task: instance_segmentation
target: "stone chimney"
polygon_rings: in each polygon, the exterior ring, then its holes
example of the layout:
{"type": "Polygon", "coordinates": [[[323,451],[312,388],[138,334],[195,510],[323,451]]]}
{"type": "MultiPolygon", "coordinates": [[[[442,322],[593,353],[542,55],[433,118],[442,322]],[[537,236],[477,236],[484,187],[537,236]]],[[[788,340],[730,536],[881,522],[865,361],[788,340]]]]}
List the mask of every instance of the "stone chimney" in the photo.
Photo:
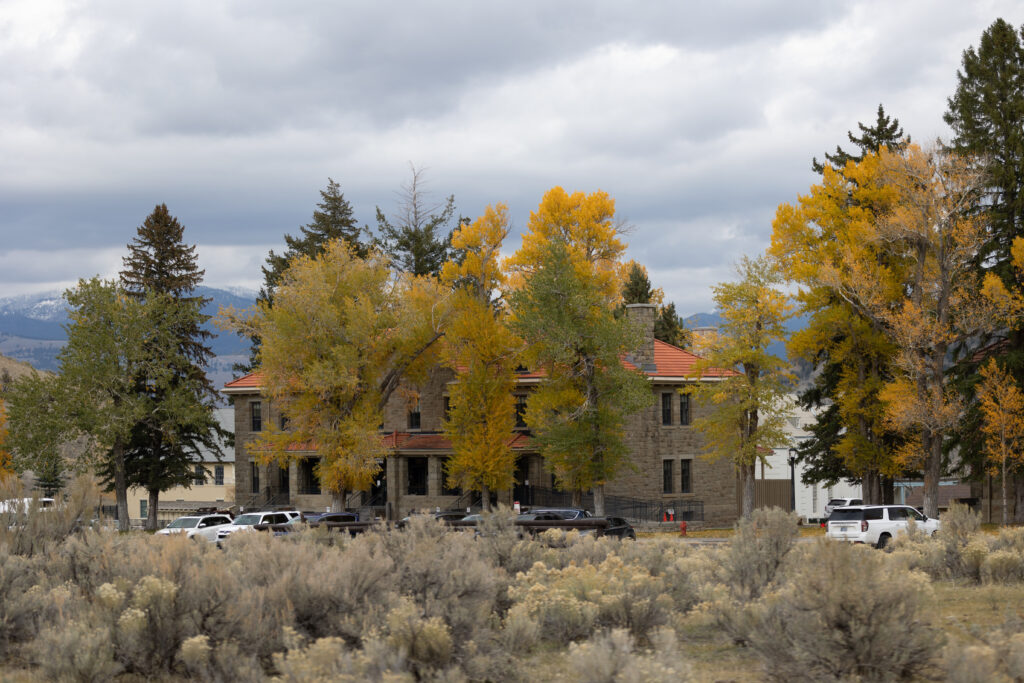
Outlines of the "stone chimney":
{"type": "Polygon", "coordinates": [[[653,304],[626,304],[626,315],[632,324],[638,327],[641,332],[641,345],[631,354],[626,358],[643,371],[650,372],[657,371],[654,359],[654,329],[657,312],[657,306],[653,304]]]}
{"type": "Polygon", "coordinates": [[[717,327],[711,326],[702,326],[691,329],[692,345],[692,349],[693,353],[699,356],[703,356],[717,338],[717,327]]]}

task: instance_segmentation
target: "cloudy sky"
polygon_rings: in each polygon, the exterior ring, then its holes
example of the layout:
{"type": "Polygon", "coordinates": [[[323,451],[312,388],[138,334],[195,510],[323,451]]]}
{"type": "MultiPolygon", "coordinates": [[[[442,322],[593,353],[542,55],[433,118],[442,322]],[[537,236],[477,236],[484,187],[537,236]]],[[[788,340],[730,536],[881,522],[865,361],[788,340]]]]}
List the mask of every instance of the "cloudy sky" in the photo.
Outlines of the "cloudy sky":
{"type": "Polygon", "coordinates": [[[710,285],[731,278],[738,257],[765,249],[776,205],[793,199],[814,181],[810,159],[834,148],[859,121],[872,122],[879,102],[919,141],[949,135],[942,118],[962,54],[998,16],[1017,26],[1024,20],[1024,5],[1010,1],[660,2],[587,1],[446,2],[96,1],[6,0],[0,5],[0,297],[60,288],[93,274],[114,275],[137,227],[157,203],[165,202],[184,225],[211,286],[258,286],[264,255],[308,221],[328,176],[338,181],[362,223],[372,223],[376,205],[389,213],[412,164],[422,168],[437,199],[454,193],[459,214],[476,217],[488,203],[506,202],[514,219],[513,252],[532,209],[552,185],[582,191],[605,190],[616,199],[617,213],[632,226],[628,256],[646,264],[653,280],[684,315],[712,309],[710,285]]]}

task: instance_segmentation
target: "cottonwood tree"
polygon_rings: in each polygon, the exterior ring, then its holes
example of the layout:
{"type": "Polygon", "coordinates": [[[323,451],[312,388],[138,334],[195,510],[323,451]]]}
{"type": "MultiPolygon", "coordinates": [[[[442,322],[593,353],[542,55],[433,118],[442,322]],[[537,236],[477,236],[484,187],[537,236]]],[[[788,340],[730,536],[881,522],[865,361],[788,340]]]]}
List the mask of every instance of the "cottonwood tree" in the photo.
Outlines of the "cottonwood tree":
{"type": "Polygon", "coordinates": [[[144,487],[148,493],[147,529],[156,530],[159,493],[178,486],[190,486],[196,477],[195,470],[204,449],[218,457],[222,456],[221,442],[230,435],[220,427],[213,412],[219,394],[204,371],[213,354],[207,342],[213,334],[202,326],[210,319],[201,309],[210,300],[194,294],[205,273],[198,266],[195,246],[183,242],[184,227],[161,203],[147,217],[128,246],[128,256],[124,257],[120,279],[126,293],[141,300],[153,295],[164,298],[166,306],[176,308],[172,315],[179,353],[164,357],[173,387],[167,391],[153,387],[144,374],[137,379],[138,391],[148,395],[157,404],[169,401],[187,401],[188,405],[176,405],[172,409],[182,420],[173,424],[162,420],[163,408],[158,408],[151,417],[140,421],[134,428],[125,452],[128,485],[144,487]]]}
{"type": "Polygon", "coordinates": [[[362,259],[351,245],[340,239],[328,243],[322,253],[314,256],[297,255],[281,278],[272,305],[261,300],[251,312],[223,311],[219,324],[262,339],[259,370],[262,374],[262,393],[275,403],[288,424],[285,431],[272,424],[253,444],[252,451],[259,462],[286,464],[298,456],[295,451],[314,449],[322,456],[315,470],[323,487],[332,493],[334,510],[345,507],[350,490],[367,490],[380,468],[378,461],[386,454],[378,429],[386,403],[403,379],[421,380],[437,360],[436,342],[442,337],[448,303],[436,280],[393,273],[385,256],[372,250],[362,259]]]}
{"type": "Polygon", "coordinates": [[[537,211],[533,213],[520,250],[507,262],[517,286],[511,296],[514,330],[525,340],[527,363],[546,372],[544,380],[528,399],[526,419],[542,454],[553,470],[560,487],[572,492],[575,506],[581,503],[583,489],[593,488],[595,513],[604,514],[604,485],[629,457],[623,437],[625,418],[654,401],[645,377],[624,367],[619,358],[639,347],[640,335],[628,319],[614,316],[622,284],[617,277],[620,253],[625,249],[614,224],[614,201],[604,192],[571,194],[555,187],[545,195],[537,211]]]}
{"type": "MultiPolygon", "coordinates": [[[[327,187],[320,191],[321,201],[317,203],[311,222],[301,227],[299,235],[295,236],[285,233],[284,238],[286,248],[284,254],[278,254],[271,250],[261,268],[264,280],[256,301],[272,306],[276,288],[292,260],[300,256],[314,257],[322,253],[331,241],[339,239],[346,241],[358,257],[363,258],[368,254],[369,240],[364,238],[366,231],[358,225],[351,205],[345,198],[339,184],[329,177],[327,187]]],[[[236,366],[236,371],[249,372],[259,365],[260,338],[252,336],[249,363],[244,366],[236,366]]]]}
{"type": "Polygon", "coordinates": [[[412,177],[408,184],[402,185],[396,210],[389,219],[378,206],[376,214],[378,237],[376,242],[379,249],[390,258],[394,268],[413,275],[427,275],[438,276],[444,263],[448,260],[452,234],[450,225],[455,216],[454,194],[450,196],[442,203],[433,202],[425,189],[424,170],[410,165],[412,177]]]}
{"type": "Polygon", "coordinates": [[[937,148],[927,151],[910,144],[903,154],[896,154],[883,150],[878,157],[881,183],[896,193],[894,202],[876,223],[861,225],[858,241],[844,245],[842,265],[829,264],[821,278],[851,305],[880,325],[896,349],[893,362],[897,372],[882,392],[888,423],[908,438],[896,455],[904,466],[921,468],[924,473],[924,513],[929,516],[938,516],[938,488],[942,467],[943,442],[962,414],[962,402],[953,390],[946,366],[950,346],[975,336],[997,323],[992,308],[981,295],[981,279],[973,266],[985,237],[985,223],[970,210],[978,201],[982,175],[974,160],[937,148]],[[884,284],[892,281],[890,264],[883,255],[901,263],[898,302],[884,284]]]}
{"type": "Polygon", "coordinates": [[[705,437],[707,456],[714,459],[725,457],[733,460],[741,482],[743,518],[749,518],[753,511],[755,466],[772,449],[789,443],[783,427],[789,412],[786,400],[788,374],[783,360],[768,352],[768,346],[786,338],[785,322],[791,315],[791,307],[779,287],[782,278],[767,257],[755,259],[744,257],[737,267],[739,278],[736,282],[719,284],[713,287],[713,296],[721,321],[717,334],[704,351],[704,358],[695,366],[694,379],[704,380],[685,390],[710,410],[692,424],[705,437]]]}
{"type": "Polygon", "coordinates": [[[837,273],[852,277],[846,254],[855,250],[861,261],[886,264],[874,274],[879,306],[896,307],[903,294],[900,286],[912,261],[908,256],[882,252],[882,247],[864,238],[896,201],[897,192],[882,181],[878,155],[866,153],[862,162],[849,162],[843,169],[824,167],[821,181],[794,205],[781,204],[775,215],[770,253],[787,279],[799,285],[795,298],[801,313],[809,316],[808,325],[793,334],[787,347],[791,355],[815,363],[820,369],[811,387],[799,398],[806,407],[824,408],[813,430],[813,437],[798,446],[799,456],[808,464],[815,481],[833,483],[842,478],[860,478],[863,499],[872,503],[882,503],[899,466],[894,456],[900,440],[886,424],[880,392],[892,375],[892,362],[896,350],[880,321],[871,317],[842,297],[832,282],[837,273]]]}
{"type": "Polygon", "coordinates": [[[490,491],[509,488],[514,480],[515,456],[509,442],[515,423],[514,405],[515,371],[520,343],[507,326],[507,310],[502,301],[495,299],[505,283],[499,259],[502,244],[509,231],[508,209],[500,204],[486,209],[485,213],[471,224],[459,228],[452,234],[452,246],[462,254],[461,262],[445,262],[441,275],[442,284],[453,289],[450,318],[445,335],[442,355],[446,365],[456,373],[456,381],[449,386],[450,411],[443,430],[452,442],[453,455],[446,464],[445,475],[450,483],[480,492],[485,510],[490,509],[490,491]]]}
{"type": "Polygon", "coordinates": [[[980,370],[981,381],[977,394],[983,418],[982,427],[985,438],[985,448],[994,473],[1001,476],[1002,522],[1004,526],[1009,525],[1008,482],[1009,470],[1020,465],[1024,460],[1020,447],[1024,437],[1024,396],[1011,374],[999,367],[995,359],[990,359],[980,370]]]}

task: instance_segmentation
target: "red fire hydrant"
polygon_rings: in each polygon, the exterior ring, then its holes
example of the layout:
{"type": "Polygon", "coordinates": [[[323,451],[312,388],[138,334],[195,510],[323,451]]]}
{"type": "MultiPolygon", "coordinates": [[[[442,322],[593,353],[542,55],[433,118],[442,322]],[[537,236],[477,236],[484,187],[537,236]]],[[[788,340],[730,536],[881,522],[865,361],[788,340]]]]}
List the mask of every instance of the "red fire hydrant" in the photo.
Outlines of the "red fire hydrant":
{"type": "Polygon", "coordinates": [[[679,527],[681,536],[686,536],[687,532],[687,522],[685,521],[681,521],[679,527]]]}

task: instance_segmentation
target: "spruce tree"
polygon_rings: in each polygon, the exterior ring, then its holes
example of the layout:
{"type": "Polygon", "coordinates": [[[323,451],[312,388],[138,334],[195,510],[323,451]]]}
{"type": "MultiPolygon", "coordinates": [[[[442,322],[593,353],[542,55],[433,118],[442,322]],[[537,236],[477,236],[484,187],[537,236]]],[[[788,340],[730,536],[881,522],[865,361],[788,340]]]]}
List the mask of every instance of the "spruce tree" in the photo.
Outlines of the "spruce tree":
{"type": "MultiPolygon", "coordinates": [[[[359,258],[366,258],[370,244],[361,240],[364,230],[357,224],[351,205],[345,198],[338,183],[329,177],[326,189],[320,191],[321,201],[317,203],[311,222],[301,227],[299,236],[284,235],[286,249],[283,255],[270,251],[262,268],[264,283],[257,297],[257,301],[272,305],[275,291],[280,283],[281,278],[292,260],[299,256],[315,257],[323,253],[331,240],[342,239],[347,242],[359,258]]],[[[235,364],[234,371],[240,373],[252,372],[258,365],[260,338],[251,336],[250,357],[247,364],[235,364]]]]}
{"type": "Polygon", "coordinates": [[[167,355],[163,362],[177,364],[171,368],[173,379],[170,390],[154,390],[148,377],[137,377],[137,392],[150,394],[157,406],[152,417],[136,424],[125,450],[125,465],[129,484],[146,488],[149,498],[147,528],[155,529],[160,491],[192,483],[203,446],[219,456],[221,439],[227,436],[216,420],[213,409],[218,396],[204,369],[213,354],[206,341],[213,335],[202,326],[209,318],[201,309],[210,300],[194,294],[205,273],[198,266],[195,246],[183,242],[184,227],[169,212],[165,204],[159,204],[144,221],[128,248],[120,276],[122,284],[129,295],[143,300],[156,295],[166,296],[174,307],[175,334],[180,355],[167,355]],[[176,416],[173,421],[166,418],[172,414],[176,416]]]}
{"type": "MultiPolygon", "coordinates": [[[[826,162],[836,169],[842,169],[848,161],[860,162],[866,153],[875,153],[884,145],[891,151],[901,151],[909,141],[910,137],[905,137],[898,120],[889,118],[885,113],[883,106],[880,102],[876,116],[876,122],[871,126],[865,126],[862,122],[857,124],[861,134],[856,137],[851,130],[847,134],[849,141],[859,148],[860,154],[850,154],[837,145],[834,153],[825,153],[826,162]]],[[[812,169],[819,174],[823,173],[825,164],[813,157],[812,162],[812,169]]]]}
{"type": "Polygon", "coordinates": [[[623,288],[622,296],[624,305],[633,304],[642,304],[651,303],[653,293],[649,279],[645,269],[637,263],[633,262],[630,267],[623,288]]]}
{"type": "Polygon", "coordinates": [[[682,319],[677,313],[674,303],[672,302],[660,308],[659,316],[655,319],[654,338],[680,348],[688,347],[691,342],[689,333],[682,319]]]}
{"type": "MultiPolygon", "coordinates": [[[[441,268],[448,259],[451,246],[452,230],[449,226],[455,216],[454,195],[449,196],[444,203],[431,203],[428,192],[424,191],[423,170],[412,167],[412,178],[409,184],[402,186],[396,213],[389,219],[378,206],[376,213],[378,236],[376,242],[382,252],[390,258],[393,268],[415,275],[439,276],[441,268]]],[[[461,225],[468,221],[458,220],[461,225]]]]}
{"type": "MultiPolygon", "coordinates": [[[[1024,25],[1019,31],[1000,17],[983,32],[977,48],[970,47],[963,52],[961,69],[957,72],[957,86],[944,117],[954,133],[950,145],[955,151],[971,154],[984,161],[988,178],[985,201],[976,208],[986,214],[990,237],[976,258],[979,271],[996,273],[1011,290],[1020,290],[1012,268],[1011,248],[1014,238],[1021,236],[1024,229],[1024,25]]],[[[987,472],[980,433],[981,417],[974,397],[979,360],[993,355],[1011,371],[1019,384],[1024,385],[1024,326],[1018,325],[980,343],[985,352],[978,354],[978,344],[959,349],[960,360],[952,370],[969,406],[960,430],[953,443],[973,477],[979,478],[987,472]]],[[[1017,501],[1024,501],[1024,483],[1018,473],[1015,483],[1017,501]]],[[[1024,521],[1024,505],[1018,504],[1015,522],[1024,521]]]]}

